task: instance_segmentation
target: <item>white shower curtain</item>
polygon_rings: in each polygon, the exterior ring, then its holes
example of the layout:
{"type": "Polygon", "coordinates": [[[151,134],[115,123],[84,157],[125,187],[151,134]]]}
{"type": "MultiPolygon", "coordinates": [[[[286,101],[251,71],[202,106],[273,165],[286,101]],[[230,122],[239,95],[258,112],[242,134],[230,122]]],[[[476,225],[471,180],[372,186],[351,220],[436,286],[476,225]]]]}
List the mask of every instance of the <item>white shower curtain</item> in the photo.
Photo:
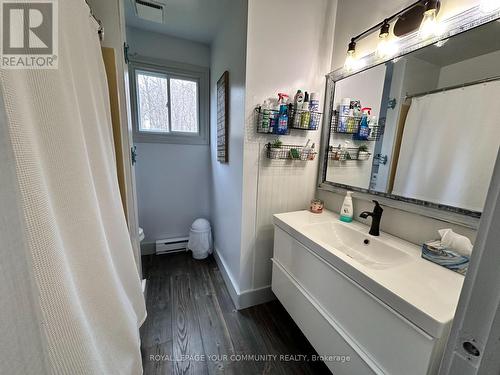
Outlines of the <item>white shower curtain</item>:
{"type": "Polygon", "coordinates": [[[0,143],[2,153],[0,163],[0,373],[9,375],[80,374],[140,374],[142,370],[138,328],[145,318],[145,304],[120,199],[114,156],[107,84],[97,33],[97,25],[89,16],[89,9],[83,0],[59,0],[59,68],[54,70],[0,70],[0,143]]]}
{"type": "Polygon", "coordinates": [[[393,194],[476,211],[482,211],[492,174],[500,143],[500,81],[496,81],[428,95],[413,99],[405,125],[395,180],[393,194]]]}

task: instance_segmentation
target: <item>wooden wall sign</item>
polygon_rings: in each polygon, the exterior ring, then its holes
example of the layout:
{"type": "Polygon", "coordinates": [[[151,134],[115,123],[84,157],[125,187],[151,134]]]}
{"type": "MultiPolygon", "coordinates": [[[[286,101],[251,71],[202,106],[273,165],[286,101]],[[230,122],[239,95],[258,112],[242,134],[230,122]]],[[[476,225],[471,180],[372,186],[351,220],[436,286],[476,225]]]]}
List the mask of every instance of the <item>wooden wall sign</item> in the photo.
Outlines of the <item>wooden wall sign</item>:
{"type": "Polygon", "coordinates": [[[229,76],[228,71],[225,71],[217,82],[217,160],[222,163],[228,163],[228,149],[229,113],[228,111],[229,107],[229,89],[228,80],[229,76]]]}

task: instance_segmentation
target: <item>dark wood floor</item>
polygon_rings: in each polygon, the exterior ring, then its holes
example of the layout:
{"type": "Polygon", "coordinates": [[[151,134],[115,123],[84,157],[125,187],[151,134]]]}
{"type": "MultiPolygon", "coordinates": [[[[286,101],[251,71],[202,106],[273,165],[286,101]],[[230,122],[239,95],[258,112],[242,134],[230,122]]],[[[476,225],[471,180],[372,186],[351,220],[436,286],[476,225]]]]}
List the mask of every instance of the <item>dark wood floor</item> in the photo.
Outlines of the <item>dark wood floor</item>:
{"type": "Polygon", "coordinates": [[[179,253],[167,255],[143,257],[144,276],[148,279],[147,303],[148,317],[141,330],[144,375],[159,374],[236,374],[240,375],[275,374],[289,375],[294,374],[330,374],[324,363],[310,360],[316,353],[280,303],[276,301],[239,311],[235,309],[213,257],[201,261],[193,260],[190,253],[179,253]],[[291,361],[281,355],[306,355],[308,360],[291,361]]]}

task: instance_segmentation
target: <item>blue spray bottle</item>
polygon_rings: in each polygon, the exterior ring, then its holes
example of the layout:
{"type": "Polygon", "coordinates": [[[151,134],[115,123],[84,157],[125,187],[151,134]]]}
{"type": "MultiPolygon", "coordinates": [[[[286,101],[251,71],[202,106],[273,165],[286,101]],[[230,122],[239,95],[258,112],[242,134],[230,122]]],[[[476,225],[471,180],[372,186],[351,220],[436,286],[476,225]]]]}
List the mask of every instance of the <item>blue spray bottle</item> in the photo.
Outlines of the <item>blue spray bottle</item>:
{"type": "Polygon", "coordinates": [[[279,112],[278,123],[277,134],[282,135],[283,135],[287,134],[288,130],[288,107],[287,103],[288,99],[289,96],[283,93],[279,93],[278,95],[279,99],[279,112]]]}
{"type": "Polygon", "coordinates": [[[371,114],[371,108],[367,107],[363,108],[362,109],[362,116],[359,127],[358,132],[358,133],[355,137],[355,139],[363,140],[367,140],[370,134],[371,129],[369,128],[368,119],[371,114]]]}

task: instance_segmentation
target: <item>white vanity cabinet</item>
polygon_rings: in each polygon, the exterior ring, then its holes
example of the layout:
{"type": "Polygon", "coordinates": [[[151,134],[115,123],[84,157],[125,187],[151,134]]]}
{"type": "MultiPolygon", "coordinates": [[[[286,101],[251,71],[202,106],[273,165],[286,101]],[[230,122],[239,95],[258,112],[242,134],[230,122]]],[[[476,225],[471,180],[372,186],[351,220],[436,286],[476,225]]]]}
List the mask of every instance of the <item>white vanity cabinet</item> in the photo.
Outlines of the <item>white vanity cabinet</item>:
{"type": "Polygon", "coordinates": [[[314,347],[320,356],[325,356],[325,363],[335,375],[389,374],[394,375],[415,375],[436,374],[451,323],[447,322],[441,329],[430,334],[340,270],[316,250],[305,245],[297,238],[278,225],[275,225],[272,289],[280,301],[314,347]],[[350,360],[346,362],[346,355],[350,360]]]}

